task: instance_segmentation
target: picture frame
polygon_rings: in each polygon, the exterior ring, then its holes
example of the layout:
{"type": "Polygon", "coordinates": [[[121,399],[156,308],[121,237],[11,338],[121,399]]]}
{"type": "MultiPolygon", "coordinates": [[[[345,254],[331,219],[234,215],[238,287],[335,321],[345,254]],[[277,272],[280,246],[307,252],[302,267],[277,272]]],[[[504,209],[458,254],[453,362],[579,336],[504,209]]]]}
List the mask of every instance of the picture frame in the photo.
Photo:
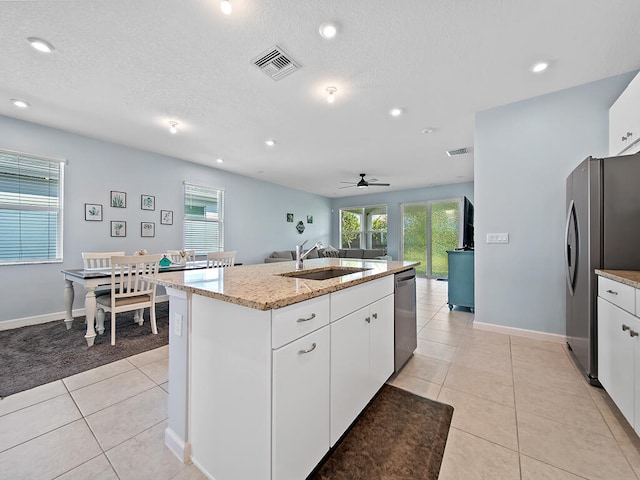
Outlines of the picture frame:
{"type": "Polygon", "coordinates": [[[155,222],[141,222],[141,237],[155,237],[155,222]]]}
{"type": "Polygon", "coordinates": [[[115,220],[110,222],[111,232],[111,237],[126,237],[126,221],[115,220]]]}
{"type": "Polygon", "coordinates": [[[103,204],[95,204],[85,203],[85,221],[103,221],[103,204]]]}
{"type": "Polygon", "coordinates": [[[169,210],[161,210],[160,223],[160,224],[165,225],[173,225],[173,211],[169,210]]]}
{"type": "Polygon", "coordinates": [[[127,196],[126,192],[116,191],[111,191],[110,206],[114,208],[126,208],[126,196],[127,196]]]}
{"type": "Polygon", "coordinates": [[[308,224],[312,224],[313,222],[313,216],[311,215],[307,215],[307,222],[308,224]]]}
{"type": "Polygon", "coordinates": [[[149,210],[151,211],[155,210],[155,196],[151,195],[143,194],[141,196],[141,209],[144,210],[149,210]]]}
{"type": "Polygon", "coordinates": [[[292,223],[294,220],[294,214],[292,213],[287,213],[286,216],[287,222],[292,223]]]}

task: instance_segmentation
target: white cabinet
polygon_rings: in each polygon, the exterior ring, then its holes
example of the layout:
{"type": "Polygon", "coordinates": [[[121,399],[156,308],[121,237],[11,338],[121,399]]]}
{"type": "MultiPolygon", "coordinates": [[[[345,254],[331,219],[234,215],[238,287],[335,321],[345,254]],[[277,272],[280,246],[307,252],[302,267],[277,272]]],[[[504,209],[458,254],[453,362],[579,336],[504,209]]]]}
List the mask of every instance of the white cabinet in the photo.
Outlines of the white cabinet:
{"type": "Polygon", "coordinates": [[[631,154],[640,151],[640,105],[640,72],[632,81],[612,106],[609,111],[609,153],[611,156],[623,154],[631,154]]]}
{"type": "Polygon", "coordinates": [[[629,332],[640,332],[640,322],[634,316],[600,297],[598,301],[598,378],[602,385],[631,425],[635,426],[634,409],[634,362],[635,353],[638,348],[638,337],[631,337],[629,332]]]}
{"type": "Polygon", "coordinates": [[[329,368],[330,342],[329,327],[326,326],[316,331],[273,351],[273,388],[272,467],[274,479],[304,479],[329,449],[329,368]]]}
{"type": "Polygon", "coordinates": [[[335,444],[353,421],[393,372],[394,364],[394,328],[393,324],[394,300],[392,294],[359,309],[331,323],[331,446],[335,444]]]}
{"type": "Polygon", "coordinates": [[[598,284],[598,377],[600,382],[621,412],[636,432],[640,432],[640,319],[633,314],[637,311],[636,298],[640,298],[637,290],[630,286],[599,276],[598,284]]]}

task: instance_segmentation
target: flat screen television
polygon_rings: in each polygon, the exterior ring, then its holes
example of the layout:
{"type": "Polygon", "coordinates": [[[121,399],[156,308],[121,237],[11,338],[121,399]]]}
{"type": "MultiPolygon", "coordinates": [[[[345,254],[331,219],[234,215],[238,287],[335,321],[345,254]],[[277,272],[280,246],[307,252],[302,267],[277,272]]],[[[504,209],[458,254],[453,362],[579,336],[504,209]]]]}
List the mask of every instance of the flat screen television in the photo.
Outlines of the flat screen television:
{"type": "Polygon", "coordinates": [[[474,206],[465,195],[463,203],[463,228],[462,249],[467,250],[474,250],[474,206]]]}

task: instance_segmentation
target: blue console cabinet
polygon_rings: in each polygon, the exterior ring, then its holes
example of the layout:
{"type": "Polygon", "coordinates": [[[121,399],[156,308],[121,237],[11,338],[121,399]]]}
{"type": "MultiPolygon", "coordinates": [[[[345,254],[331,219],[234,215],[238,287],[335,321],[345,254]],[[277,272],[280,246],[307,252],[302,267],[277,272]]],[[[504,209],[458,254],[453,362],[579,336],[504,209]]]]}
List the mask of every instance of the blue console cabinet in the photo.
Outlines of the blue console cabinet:
{"type": "Polygon", "coordinates": [[[455,306],[461,306],[470,308],[473,313],[475,309],[474,302],[474,250],[460,250],[458,251],[448,251],[448,305],[450,310],[455,306]]]}

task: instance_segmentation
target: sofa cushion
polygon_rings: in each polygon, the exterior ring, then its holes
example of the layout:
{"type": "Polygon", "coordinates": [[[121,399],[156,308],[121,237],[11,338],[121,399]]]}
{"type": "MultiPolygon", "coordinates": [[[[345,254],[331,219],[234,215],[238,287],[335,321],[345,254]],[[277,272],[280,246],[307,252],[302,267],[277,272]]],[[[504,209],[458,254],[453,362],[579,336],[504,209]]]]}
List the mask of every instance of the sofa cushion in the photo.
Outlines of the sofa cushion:
{"type": "Polygon", "coordinates": [[[348,258],[361,259],[363,258],[364,250],[362,249],[340,249],[339,254],[339,258],[348,258]]]}
{"type": "Polygon", "coordinates": [[[269,256],[272,258],[276,258],[283,259],[292,260],[294,259],[293,255],[291,251],[275,251],[269,256]]]}
{"type": "Polygon", "coordinates": [[[385,254],[383,249],[368,249],[364,251],[362,259],[374,259],[378,257],[384,256],[385,254]]]}
{"type": "Polygon", "coordinates": [[[329,245],[329,246],[323,249],[319,250],[319,256],[321,257],[338,258],[339,256],[339,250],[329,245]]]}

